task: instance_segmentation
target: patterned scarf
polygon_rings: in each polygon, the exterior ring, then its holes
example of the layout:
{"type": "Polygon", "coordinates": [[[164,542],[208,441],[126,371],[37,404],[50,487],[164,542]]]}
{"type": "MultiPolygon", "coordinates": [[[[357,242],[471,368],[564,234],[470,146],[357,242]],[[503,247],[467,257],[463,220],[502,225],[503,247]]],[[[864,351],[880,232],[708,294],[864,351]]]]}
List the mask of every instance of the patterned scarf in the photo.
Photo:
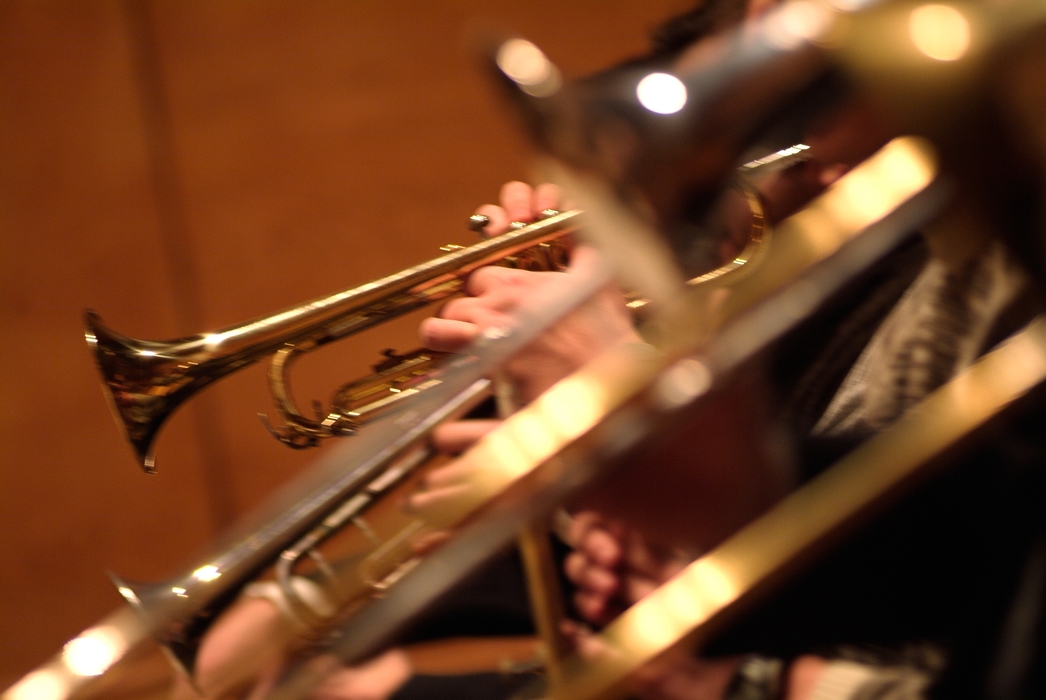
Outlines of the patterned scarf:
{"type": "Polygon", "coordinates": [[[932,259],[887,317],[850,371],[812,432],[815,436],[834,437],[853,434],[868,434],[881,429],[978,358],[997,317],[1018,295],[1025,283],[1024,275],[1009,261],[1002,245],[992,244],[980,255],[972,257],[961,264],[949,266],[937,259],[932,259]]]}

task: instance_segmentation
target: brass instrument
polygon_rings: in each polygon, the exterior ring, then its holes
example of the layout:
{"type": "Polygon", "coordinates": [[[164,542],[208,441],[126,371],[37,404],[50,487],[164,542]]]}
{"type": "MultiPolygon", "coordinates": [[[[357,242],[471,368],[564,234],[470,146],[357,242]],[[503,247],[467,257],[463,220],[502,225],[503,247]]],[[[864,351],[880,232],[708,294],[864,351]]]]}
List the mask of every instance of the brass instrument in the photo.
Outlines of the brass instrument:
{"type": "MultiPolygon", "coordinates": [[[[759,281],[729,299],[735,317],[794,281],[779,303],[739,318],[716,346],[690,346],[676,357],[618,357],[608,366],[589,368],[563,382],[470,451],[463,459],[495,466],[477,480],[478,493],[470,493],[459,510],[428,519],[429,526],[456,523],[474,512],[488,495],[535,472],[537,486],[552,484],[537,504],[516,505],[515,521],[505,517],[494,523],[506,531],[590,478],[598,463],[616,457],[635,444],[637,432],[663,426],[670,414],[710,396],[731,371],[822,300],[827,288],[795,277],[812,263],[825,258],[859,232],[879,225],[890,213],[927,188],[936,175],[936,165],[920,144],[906,140],[849,175],[834,191],[791,220],[789,235],[780,237],[793,255],[776,257],[773,278],[759,281]],[[580,408],[566,424],[558,407],[580,408]]],[[[360,455],[351,465],[324,463],[303,497],[243,534],[233,545],[182,577],[150,588],[122,585],[121,592],[142,611],[183,662],[191,666],[193,646],[210,621],[243,585],[295,542],[336,513],[346,498],[357,499],[384,484],[387,460],[410,449],[430,425],[466,405],[484,386],[479,377],[512,349],[510,342],[461,375],[447,374],[445,383],[418,399],[427,408],[450,395],[456,398],[450,405],[385,434],[393,440],[380,447],[361,434],[360,455]]],[[[378,322],[366,313],[349,330],[332,309],[345,310],[336,299],[324,310],[296,309],[222,332],[178,341],[170,347],[122,338],[97,325],[90,339],[108,361],[106,349],[125,347],[137,356],[177,368],[172,380],[139,385],[142,407],[155,395],[161,409],[133,425],[145,427],[136,448],[151,468],[151,442],[164,415],[196,389],[279,346],[265,331],[281,321],[294,341],[313,347],[340,334],[378,322]],[[228,352],[222,356],[205,352],[208,341],[228,352]],[[305,335],[305,327],[322,332],[318,339],[305,335]],[[212,373],[193,373],[205,362],[212,373]],[[183,345],[186,359],[174,354],[183,345]]],[[[624,660],[613,668],[599,667],[579,690],[601,696],[630,669],[685,636],[759,585],[783,564],[780,552],[759,564],[760,555],[794,532],[776,515],[756,528],[779,539],[763,540],[748,530],[739,539],[759,539],[741,560],[737,581],[717,565],[741,546],[735,539],[696,564],[678,584],[636,610],[658,625],[641,625],[631,616],[618,625],[624,660]]],[[[379,623],[397,621],[451,584],[445,561],[429,561],[412,571],[396,566],[381,583],[402,576],[404,583],[383,601],[384,609],[356,622],[360,637],[346,635],[338,654],[350,661],[362,659],[388,633],[379,623]]],[[[967,416],[967,427],[975,427],[1043,379],[1043,354],[1030,355],[1036,373],[1020,378],[1011,368],[1023,365],[1003,353],[1003,380],[990,376],[985,388],[1001,388],[992,405],[967,416]]],[[[446,549],[448,554],[465,554],[474,543],[490,545],[492,537],[476,527],[446,549]]],[[[901,425],[900,435],[887,436],[891,453],[911,457],[910,426],[901,425]]],[[[862,268],[845,257],[829,270],[838,285],[862,268]]],[[[955,406],[979,408],[982,389],[972,392],[961,380],[955,406]]],[[[801,552],[821,533],[800,532],[786,544],[801,552]]],[[[893,223],[894,231],[909,227],[914,217],[907,210],[893,223]]],[[[411,563],[409,542],[403,539],[390,546],[411,563]]],[[[120,368],[119,381],[134,389],[126,374],[137,378],[136,368],[120,368]]],[[[597,287],[602,280],[594,277],[573,299],[597,287]]],[[[1039,351],[1043,345],[1041,326],[1032,331],[1039,351]]],[[[957,436],[952,432],[937,441],[946,448],[957,436]]],[[[368,285],[344,294],[364,295],[374,290],[368,285]]],[[[447,271],[447,285],[459,284],[461,278],[447,271]]],[[[876,496],[878,484],[854,496],[876,496]]],[[[923,421],[935,436],[939,420],[923,421]]],[[[397,295],[420,281],[414,279],[397,288],[397,295]]],[[[810,510],[790,503],[790,512],[810,510]]],[[[567,684],[556,696],[578,688],[567,684]]],[[[490,337],[492,345],[506,339],[490,337]]]]}
{"type": "MultiPolygon", "coordinates": [[[[466,275],[476,268],[553,241],[576,228],[578,212],[568,212],[465,249],[452,251],[436,260],[357,288],[228,329],[165,343],[138,341],[111,332],[90,312],[88,337],[111,390],[111,402],[147,472],[155,468],[152,450],[155,435],[166,416],[197,389],[268,354],[276,353],[270,375],[279,411],[289,425],[282,435],[290,445],[310,444],[320,437],[342,434],[356,429],[354,411],[332,410],[318,421],[305,418],[291,400],[286,371],[298,354],[459,292],[466,275]]],[[[191,670],[201,635],[241,588],[279,558],[278,575],[286,585],[294,561],[345,522],[354,521],[400,472],[387,470],[390,460],[412,459],[409,452],[432,426],[469,404],[487,386],[484,379],[466,373],[470,380],[454,386],[443,384],[419,398],[422,403],[451,398],[453,402],[435,411],[411,411],[426,417],[381,446],[361,444],[354,468],[337,467],[326,470],[331,482],[320,481],[258,529],[251,530],[210,561],[173,580],[151,586],[138,586],[116,580],[121,594],[138,609],[181,664],[191,670]]],[[[379,544],[355,576],[363,586],[342,597],[348,601],[361,591],[378,590],[404,575],[416,561],[411,542],[426,530],[454,527],[481,507],[488,492],[451,513],[420,520],[379,544]]],[[[643,370],[633,380],[613,388],[624,395],[653,378],[643,370]]],[[[756,221],[762,232],[761,211],[756,221]]],[[[745,262],[739,257],[734,269],[745,262]]]]}
{"type": "MultiPolygon", "coordinates": [[[[157,584],[135,584],[113,577],[121,595],[141,614],[148,632],[159,640],[183,671],[192,672],[199,642],[211,623],[233,601],[242,588],[289,552],[288,557],[309,550],[315,543],[315,533],[336,529],[342,520],[358,521],[356,516],[395,480],[396,468],[410,469],[412,455],[433,427],[468,410],[488,389],[490,382],[486,377],[504,360],[534,338],[547,324],[585,299],[609,281],[605,269],[585,280],[572,279],[555,286],[561,294],[544,300],[542,313],[507,333],[482,336],[469,355],[456,358],[432,380],[438,384],[418,397],[409,415],[376,424],[371,432],[361,431],[353,442],[325,454],[307,475],[293,483],[291,491],[275,499],[253,524],[246,525],[226,539],[226,547],[179,577],[157,584]]],[[[384,588],[411,567],[414,557],[411,537],[452,525],[454,520],[414,519],[372,551],[355,571],[359,587],[349,584],[346,599],[384,588]]]]}
{"type": "MultiPolygon", "coordinates": [[[[320,438],[348,434],[401,399],[418,392],[418,386],[392,386],[396,391],[379,404],[355,401],[369,386],[346,387],[348,401],[331,407],[326,417],[308,418],[294,405],[287,372],[302,353],[460,293],[467,275],[479,267],[501,262],[529,268],[557,269],[565,258],[562,239],[576,229],[582,220],[580,211],[568,211],[468,247],[452,249],[441,257],[363,285],[221,330],[168,341],[145,341],[124,336],[105,326],[99,315],[90,310],[85,313],[86,337],[104,379],[104,386],[113,414],[145,472],[155,473],[154,441],[163,423],[182,402],[211,383],[266,356],[273,355],[269,378],[277,410],[285,424],[273,431],[283,442],[295,447],[313,446],[320,438]]],[[[395,364],[403,375],[392,384],[407,382],[431,363],[431,354],[420,353],[395,364]]],[[[389,378],[381,372],[377,384],[389,378]]]]}
{"type": "MultiPolygon", "coordinates": [[[[377,434],[362,431],[352,446],[347,444],[322,459],[301,490],[304,495],[273,503],[255,526],[245,526],[228,546],[175,579],[150,586],[117,581],[120,591],[143,616],[145,631],[158,637],[184,667],[191,670],[197,645],[210,623],[233,600],[242,587],[318,526],[330,525],[345,501],[370,496],[387,478],[387,464],[410,449],[432,425],[460,409],[486,385],[479,378],[532,338],[536,327],[524,318],[513,335],[484,338],[476,352],[482,362],[458,361],[457,372],[442,375],[443,384],[417,398],[417,420],[405,424],[381,423],[377,434]]],[[[589,440],[576,440],[639,393],[656,397],[662,412],[676,405],[666,382],[652,379],[679,375],[670,357],[643,348],[625,347],[607,362],[597,363],[560,384],[470,451],[464,458],[487,466],[469,491],[448,510],[427,515],[404,537],[393,537],[375,551],[374,565],[366,570],[380,574],[365,582],[378,588],[400,578],[407,587],[395,586],[388,592],[387,604],[408,599],[415,606],[427,598],[416,594],[434,595],[449,580],[446,574],[422,581],[420,575],[441,567],[420,562],[411,550],[411,537],[464,522],[490,499],[526,477],[532,468],[544,464],[547,478],[563,477],[558,460],[549,460],[562,446],[574,444],[583,454],[593,446],[589,440]],[[541,435],[547,436],[522,448],[527,435],[541,435]],[[589,409],[563,414],[562,406],[589,409]]],[[[840,219],[831,240],[825,239],[824,222],[842,210],[851,191],[840,189],[832,202],[812,209],[786,236],[774,237],[775,250],[768,252],[779,272],[789,279],[813,261],[829,254],[885,211],[865,211],[866,219],[840,219]]],[[[550,318],[555,318],[604,284],[607,277],[592,276],[553,305],[550,318]]],[[[885,163],[897,162],[878,175],[888,176],[916,155],[906,145],[885,155],[885,163]]],[[[758,284],[739,291],[741,311],[774,291],[758,284]]],[[[897,199],[902,199],[925,182],[894,182],[897,199]]],[[[374,641],[373,626],[360,636],[342,640],[358,647],[374,641]]],[[[679,388],[692,392],[675,398],[696,398],[705,388],[686,380],[679,388]]],[[[61,656],[42,673],[69,674],[66,661],[61,656]]],[[[772,319],[777,328],[787,327],[795,317],[777,312],[772,319]]],[[[593,475],[589,468],[567,479],[574,487],[593,475]]],[[[92,640],[99,632],[93,628],[80,637],[92,640]]],[[[469,539],[449,552],[468,550],[469,539]]],[[[702,286],[692,290],[692,300],[701,298],[702,286]]],[[[611,440],[618,450],[629,443],[611,440]]],[[[616,431],[619,438],[631,431],[616,431]]]]}
{"type": "MultiPolygon", "coordinates": [[[[432,386],[427,377],[446,355],[422,349],[398,355],[389,350],[373,374],[339,388],[325,414],[309,419],[298,408],[291,393],[289,374],[293,362],[303,353],[461,293],[465,278],[477,268],[493,264],[538,271],[565,269],[567,254],[565,239],[583,223],[582,211],[576,210],[561,213],[549,210],[541,221],[527,225],[518,224],[511,231],[468,247],[445,246],[446,255],[372,282],[220,330],[167,341],[150,341],[127,337],[107,327],[95,311],[85,311],[86,338],[103,378],[103,388],[117,423],[146,473],[155,473],[155,440],[162,425],[181,403],[216,380],[271,355],[269,378],[274,404],[284,424],[269,431],[282,442],[297,449],[316,446],[321,439],[350,435],[364,424],[399,407],[406,400],[432,386]]],[[[728,263],[691,279],[691,285],[709,282],[741,269],[760,250],[767,230],[759,195],[746,178],[762,163],[742,166],[746,176],[733,184],[744,200],[752,219],[745,248],[728,263]]],[[[647,301],[633,296],[627,300],[629,308],[640,309],[647,301]]],[[[787,156],[793,160],[800,150],[787,156]]]]}
{"type": "MultiPolygon", "coordinates": [[[[773,342],[827,299],[855,275],[911,234],[908,224],[932,213],[942,200],[942,188],[931,183],[936,173],[933,151],[917,139],[901,139],[890,144],[799,215],[784,221],[767,254],[776,280],[786,289],[768,288],[756,275],[734,289],[733,322],[712,339],[686,336],[660,353],[636,346],[620,346],[576,372],[510,418],[458,459],[476,473],[458,500],[440,505],[441,510],[459,512],[477,500],[508,493],[512,495],[482,522],[462,528],[451,542],[411,570],[384,596],[352,618],[330,650],[347,664],[365,660],[454,583],[447,571],[467,571],[481,563],[486,555],[507,545],[527,523],[547,517],[551,509],[590,486],[609,469],[622,465],[703,409],[709,409],[773,342]],[[863,193],[853,183],[873,184],[885,195],[879,206],[853,216],[851,207],[863,193]],[[797,278],[816,262],[824,263],[812,274],[797,278]],[[879,230],[869,237],[853,238],[873,226],[879,230]]],[[[787,547],[766,558],[767,547],[738,550],[735,538],[724,544],[730,556],[717,549],[696,564],[696,573],[671,589],[677,596],[659,594],[640,612],[609,628],[615,633],[607,640],[615,654],[591,669],[574,656],[548,678],[552,685],[543,697],[610,698],[628,672],[733,604],[750,597],[751,589],[814,539],[829,537],[832,526],[806,528],[792,516],[805,510],[789,501],[782,516],[776,509],[766,523],[759,521],[755,529],[771,531],[787,547]],[[736,581],[715,576],[724,562],[740,572],[736,581]]],[[[279,700],[300,697],[324,674],[324,668],[303,665],[275,695],[279,700]]],[[[700,312],[707,298],[702,287],[692,288],[668,315],[676,326],[700,312]]],[[[847,505],[866,506],[878,494],[861,483],[846,493],[847,505]]],[[[910,454],[890,477],[924,464],[926,453],[910,454]]],[[[1003,406],[1027,388],[1026,384],[1002,399],[1003,406]]],[[[831,502],[837,493],[819,495],[831,502]]],[[[754,538],[746,529],[740,539],[754,538]]]]}
{"type": "MultiPolygon", "coordinates": [[[[383,495],[408,476],[429,456],[418,444],[437,423],[462,412],[488,394],[489,381],[480,374],[451,392],[440,368],[447,360],[445,354],[423,351],[387,357],[375,374],[339,389],[326,418],[314,421],[301,415],[291,397],[287,375],[294,358],[311,349],[460,292],[467,274],[480,266],[505,261],[517,267],[551,269],[562,268],[564,237],[576,230],[582,216],[579,210],[558,214],[380,280],[335,295],[219,331],[167,342],[137,341],[109,330],[93,312],[88,312],[88,340],[102,372],[112,408],[146,470],[154,471],[154,437],[167,416],[185,399],[212,382],[267,355],[274,355],[269,375],[278,410],[287,423],[280,431],[281,440],[297,448],[314,444],[319,438],[353,433],[365,423],[398,408],[409,398],[434,395],[424,420],[390,445],[358,444],[355,471],[339,466],[329,482],[317,481],[315,490],[275,515],[260,535],[250,531],[213,561],[175,579],[157,584],[135,584],[113,577],[120,593],[145,617],[181,667],[191,672],[198,644],[207,627],[245,585],[274,563],[276,579],[291,610],[307,625],[325,622],[301,597],[291,578],[302,558],[311,558],[328,585],[324,590],[336,609],[386,588],[413,560],[409,542],[426,526],[417,521],[383,527],[361,518],[383,495]],[[374,549],[346,575],[336,577],[317,547],[348,524],[374,542],[374,549]]],[[[765,245],[765,223],[758,193],[748,184],[738,186],[752,219],[747,247],[727,265],[692,280],[694,284],[717,280],[742,268],[765,245]]],[[[628,305],[638,309],[646,302],[634,298],[628,305]]]]}

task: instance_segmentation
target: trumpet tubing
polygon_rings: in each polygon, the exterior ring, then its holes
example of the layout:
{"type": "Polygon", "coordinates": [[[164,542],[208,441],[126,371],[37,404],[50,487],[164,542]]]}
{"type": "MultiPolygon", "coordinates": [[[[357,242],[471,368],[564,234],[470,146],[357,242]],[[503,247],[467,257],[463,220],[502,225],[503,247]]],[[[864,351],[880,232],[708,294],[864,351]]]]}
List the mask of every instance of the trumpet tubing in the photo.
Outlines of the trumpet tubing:
{"type": "MultiPolygon", "coordinates": [[[[316,418],[306,417],[298,408],[290,389],[289,370],[297,358],[313,349],[461,293],[466,277],[479,267],[495,264],[530,270],[558,270],[566,267],[567,247],[564,239],[582,225],[583,212],[544,210],[542,220],[531,224],[514,223],[509,232],[467,247],[444,246],[445,255],[366,284],[220,330],[167,341],[140,340],[112,331],[92,309],[85,312],[86,338],[102,375],[105,393],[117,423],[146,473],[155,473],[155,439],[164,422],[181,403],[211,383],[266,356],[273,356],[268,376],[275,406],[283,422],[269,432],[294,449],[315,446],[320,439],[352,434],[362,423],[388,412],[425,388],[424,373],[439,362],[439,355],[419,349],[402,357],[391,355],[374,369],[377,374],[341,388],[325,415],[318,409],[316,418]]],[[[807,146],[800,144],[741,167],[731,185],[742,197],[750,219],[743,249],[731,260],[691,279],[690,284],[719,283],[725,275],[751,270],[749,263],[764,247],[767,224],[761,198],[751,182],[753,174],[804,159],[807,146]]],[[[640,309],[647,301],[625,296],[629,308],[640,309]]],[[[472,217],[472,228],[485,223],[485,217],[472,217]]]]}
{"type": "Polygon", "coordinates": [[[264,357],[274,355],[270,379],[277,410],[286,423],[272,432],[293,447],[313,446],[319,438],[350,433],[365,416],[354,409],[343,412],[336,407],[315,420],[305,417],[294,403],[289,387],[288,370],[301,353],[461,293],[466,276],[479,267],[501,263],[529,269],[555,269],[565,258],[563,238],[578,228],[582,213],[576,210],[550,216],[543,220],[468,247],[450,247],[444,256],[354,288],[216,331],[168,341],[151,341],[132,338],[109,329],[95,311],[85,311],[86,337],[102,375],[105,393],[117,422],[146,473],[155,473],[154,441],[167,418],[182,402],[213,382],[264,357]]]}

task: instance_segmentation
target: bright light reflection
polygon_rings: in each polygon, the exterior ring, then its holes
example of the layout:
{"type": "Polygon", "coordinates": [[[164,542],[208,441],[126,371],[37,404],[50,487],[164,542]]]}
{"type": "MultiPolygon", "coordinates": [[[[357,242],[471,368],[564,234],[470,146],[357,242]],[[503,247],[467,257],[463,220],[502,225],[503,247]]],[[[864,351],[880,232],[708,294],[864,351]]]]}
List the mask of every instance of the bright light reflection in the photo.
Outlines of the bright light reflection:
{"type": "Polygon", "coordinates": [[[969,48],[971,31],[969,22],[960,11],[951,6],[936,4],[918,6],[911,12],[908,23],[909,35],[916,48],[930,58],[941,61],[952,61],[961,58],[969,48]]]}
{"type": "Polygon", "coordinates": [[[139,354],[143,356],[150,356],[148,357],[154,356],[157,354],[155,351],[147,350],[141,350],[140,349],[139,354]]]}
{"type": "Polygon", "coordinates": [[[707,608],[700,596],[694,595],[693,591],[683,585],[670,585],[664,592],[665,602],[668,607],[673,610],[680,621],[685,624],[693,624],[701,621],[707,613],[707,608]]]}
{"type": "Polygon", "coordinates": [[[208,565],[200,568],[193,572],[192,576],[201,581],[206,582],[217,579],[221,575],[217,567],[213,565],[208,565]]]}
{"type": "Polygon", "coordinates": [[[684,629],[702,622],[724,604],[734,599],[738,593],[738,587],[727,573],[719,565],[706,561],[698,561],[687,568],[681,576],[669,582],[622,618],[624,630],[622,636],[633,647],[648,652],[657,652],[675,641],[684,629]]]}
{"type": "Polygon", "coordinates": [[[481,460],[490,467],[480,471],[477,479],[495,479],[500,483],[505,479],[515,478],[526,472],[534,466],[532,462],[525,459],[521,449],[513,434],[504,427],[496,430],[484,437],[484,443],[488,456],[481,460]]]}
{"type": "Polygon", "coordinates": [[[573,438],[587,431],[600,416],[605,399],[602,388],[597,382],[581,377],[573,377],[565,380],[537,400],[535,408],[541,411],[564,437],[573,438]]]}
{"type": "Polygon", "coordinates": [[[856,228],[863,228],[887,213],[898,202],[894,192],[884,189],[885,180],[868,171],[859,171],[840,181],[838,191],[841,206],[848,211],[856,228]]]}
{"type": "Polygon", "coordinates": [[[872,0],[829,0],[829,4],[835,9],[842,12],[853,12],[861,9],[870,4],[872,0]]]}
{"type": "Polygon", "coordinates": [[[518,441],[534,459],[544,459],[553,454],[560,444],[553,431],[554,427],[540,416],[530,412],[522,412],[516,416],[512,423],[512,428],[518,437],[518,441]]]}
{"type": "Polygon", "coordinates": [[[854,230],[862,228],[883,216],[906,199],[927,185],[933,177],[936,168],[933,153],[923,142],[909,138],[893,140],[881,152],[836,183],[825,198],[824,205],[834,219],[844,227],[854,230]]]}
{"type": "Polygon", "coordinates": [[[805,144],[799,143],[766,156],[746,163],[739,168],[742,170],[751,170],[767,164],[773,163],[784,158],[809,150],[809,146],[805,144]]]}
{"type": "Polygon", "coordinates": [[[659,651],[674,640],[677,632],[676,617],[673,610],[667,606],[663,597],[646,599],[644,608],[634,608],[632,614],[622,618],[621,640],[634,650],[647,654],[659,651]]]}
{"type": "Polygon", "coordinates": [[[113,664],[125,650],[126,645],[122,634],[110,627],[101,627],[86,632],[66,644],[62,655],[63,661],[72,673],[81,676],[96,676],[101,674],[113,664]]]}
{"type": "Polygon", "coordinates": [[[59,700],[66,695],[66,683],[63,677],[56,670],[44,670],[31,673],[10,689],[4,696],[10,700],[59,700]]]}
{"type": "Polygon", "coordinates": [[[529,93],[538,96],[546,96],[558,90],[560,83],[558,71],[541,50],[533,43],[523,39],[513,39],[506,42],[499,48],[496,59],[497,64],[502,71],[529,93]]]}
{"type": "Polygon", "coordinates": [[[172,587],[172,592],[176,595],[180,597],[186,597],[186,589],[179,587],[172,587]]]}
{"type": "Polygon", "coordinates": [[[795,48],[805,41],[817,40],[826,33],[832,22],[832,12],[825,6],[811,0],[792,0],[768,17],[764,25],[764,30],[767,40],[774,45],[787,50],[795,48]]]}
{"type": "Polygon", "coordinates": [[[672,367],[662,376],[657,385],[657,395],[664,408],[675,408],[685,404],[708,391],[712,383],[712,374],[705,364],[695,359],[684,359],[672,367]]]}
{"type": "Polygon", "coordinates": [[[138,602],[138,598],[134,591],[130,588],[125,586],[118,587],[118,592],[126,599],[134,602],[138,602]]]}
{"type": "Polygon", "coordinates": [[[685,105],[687,101],[687,91],[685,86],[677,77],[664,73],[653,73],[644,77],[637,85],[636,92],[639,102],[650,111],[660,114],[672,114],[680,111],[685,105]]]}
{"type": "MultiPolygon", "coordinates": [[[[1028,336],[1027,331],[1008,342],[1011,347],[1006,349],[1011,352],[1012,358],[1008,363],[999,365],[998,370],[992,376],[992,382],[996,391],[1005,392],[1011,394],[1026,390],[1032,378],[1039,377],[1046,375],[1046,363],[1034,339],[1028,336]]],[[[979,391],[971,392],[975,395],[984,393],[985,389],[981,386],[979,391]]]]}
{"type": "Polygon", "coordinates": [[[730,601],[738,595],[739,590],[737,585],[729,574],[720,566],[708,561],[699,561],[689,567],[684,575],[689,586],[706,602],[717,607],[730,601]]]}
{"type": "Polygon", "coordinates": [[[781,14],[780,19],[782,28],[796,38],[804,40],[811,40],[820,36],[826,29],[830,21],[830,16],[823,5],[809,0],[793,0],[785,5],[781,14]]]}
{"type": "Polygon", "coordinates": [[[910,138],[893,142],[882,154],[881,164],[885,181],[898,191],[911,194],[927,186],[934,176],[936,169],[936,159],[932,148],[927,142],[910,138]]]}

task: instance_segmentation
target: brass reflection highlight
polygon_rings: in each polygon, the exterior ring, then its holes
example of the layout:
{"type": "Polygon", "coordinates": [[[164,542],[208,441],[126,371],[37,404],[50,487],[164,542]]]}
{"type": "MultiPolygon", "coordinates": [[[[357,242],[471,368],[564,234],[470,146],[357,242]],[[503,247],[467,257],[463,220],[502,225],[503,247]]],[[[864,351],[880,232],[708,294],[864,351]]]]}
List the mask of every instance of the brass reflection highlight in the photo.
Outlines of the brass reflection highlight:
{"type": "Polygon", "coordinates": [[[917,137],[901,137],[890,142],[874,156],[860,165],[835,184],[809,208],[792,218],[797,223],[808,224],[821,245],[833,247],[840,245],[840,237],[846,238],[881,219],[901,203],[926,187],[936,173],[936,155],[930,143],[917,137]]]}
{"type": "Polygon", "coordinates": [[[637,85],[636,90],[637,99],[647,109],[655,113],[668,115],[676,113],[683,109],[687,101],[687,91],[685,86],[679,78],[666,73],[651,73],[643,78],[637,85]]]}
{"type": "Polygon", "coordinates": [[[558,70],[538,47],[530,41],[518,38],[507,41],[498,49],[496,60],[498,67],[527,93],[539,97],[549,96],[558,90],[562,81],[558,70]]]}
{"type": "Polygon", "coordinates": [[[787,50],[793,49],[805,42],[817,41],[825,36],[835,21],[835,16],[831,8],[825,4],[814,0],[791,0],[768,17],[763,27],[764,38],[772,45],[787,50]]]}
{"type": "Polygon", "coordinates": [[[206,565],[195,570],[192,575],[195,578],[200,581],[207,582],[212,581],[220,577],[221,575],[217,566],[211,565],[206,565]]]}
{"type": "Polygon", "coordinates": [[[145,631],[132,610],[125,609],[111,615],[100,623],[87,629],[65,644],[63,650],[46,663],[0,694],[1,700],[62,700],[77,692],[81,687],[99,677],[124,657],[131,648],[145,638],[145,631]]]}
{"type": "Polygon", "coordinates": [[[31,673],[14,686],[9,689],[5,695],[5,700],[59,700],[66,696],[68,686],[61,674],[53,670],[47,669],[31,673]]]}
{"type": "Polygon", "coordinates": [[[926,4],[913,9],[909,16],[908,25],[909,36],[917,49],[930,58],[940,61],[954,61],[963,57],[969,48],[971,37],[971,26],[967,18],[957,9],[949,5],[937,4],[926,4]]]}

